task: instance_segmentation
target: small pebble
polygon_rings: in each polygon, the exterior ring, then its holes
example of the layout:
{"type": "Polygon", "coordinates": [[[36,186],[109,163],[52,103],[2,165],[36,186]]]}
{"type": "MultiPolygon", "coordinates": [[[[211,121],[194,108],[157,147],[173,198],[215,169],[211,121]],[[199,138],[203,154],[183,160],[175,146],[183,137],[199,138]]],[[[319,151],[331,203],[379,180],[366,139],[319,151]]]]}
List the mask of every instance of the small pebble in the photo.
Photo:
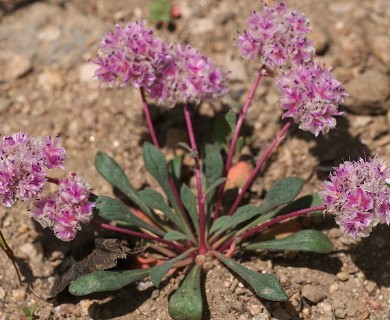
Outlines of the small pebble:
{"type": "Polygon", "coordinates": [[[247,307],[248,310],[252,316],[258,315],[261,311],[262,309],[260,305],[256,304],[252,304],[247,307]]]}
{"type": "Polygon", "coordinates": [[[340,319],[344,319],[345,318],[347,314],[345,310],[343,309],[338,308],[338,309],[335,310],[335,316],[340,319]]]}
{"type": "Polygon", "coordinates": [[[340,286],[336,283],[332,283],[329,287],[329,293],[332,294],[338,291],[339,287],[340,286]]]}
{"type": "Polygon", "coordinates": [[[316,304],[320,302],[326,298],[327,296],[325,291],[319,287],[314,285],[308,284],[306,285],[304,285],[301,291],[301,295],[308,300],[313,303],[316,304]]]}
{"type": "Polygon", "coordinates": [[[32,69],[32,65],[31,60],[27,57],[21,54],[15,52],[2,50],[0,52],[0,81],[10,81],[15,80],[22,77],[28,73],[32,69]]]}
{"type": "Polygon", "coordinates": [[[344,272],[341,272],[337,273],[336,277],[341,281],[345,282],[346,281],[350,278],[349,277],[348,273],[344,272]]]}
{"type": "Polygon", "coordinates": [[[199,18],[201,19],[196,19],[190,20],[190,22],[188,26],[188,31],[189,29],[191,33],[195,35],[198,35],[213,31],[215,27],[215,25],[211,19],[205,18],[199,18]]]}
{"type": "Polygon", "coordinates": [[[270,316],[264,313],[260,313],[262,314],[257,315],[252,318],[252,320],[267,320],[271,319],[268,317],[270,316]]]}
{"type": "Polygon", "coordinates": [[[375,283],[373,282],[368,282],[365,286],[366,291],[370,294],[374,293],[375,292],[377,287],[375,283]]]}
{"type": "Polygon", "coordinates": [[[151,295],[151,298],[155,300],[156,299],[159,297],[160,291],[161,290],[156,289],[155,291],[154,289],[151,295]]]}
{"type": "Polygon", "coordinates": [[[390,95],[390,77],[382,72],[372,69],[370,69],[360,74],[345,85],[345,89],[349,95],[345,100],[345,106],[354,113],[363,114],[378,114],[387,112],[390,108],[390,102],[388,98],[390,95]]]}

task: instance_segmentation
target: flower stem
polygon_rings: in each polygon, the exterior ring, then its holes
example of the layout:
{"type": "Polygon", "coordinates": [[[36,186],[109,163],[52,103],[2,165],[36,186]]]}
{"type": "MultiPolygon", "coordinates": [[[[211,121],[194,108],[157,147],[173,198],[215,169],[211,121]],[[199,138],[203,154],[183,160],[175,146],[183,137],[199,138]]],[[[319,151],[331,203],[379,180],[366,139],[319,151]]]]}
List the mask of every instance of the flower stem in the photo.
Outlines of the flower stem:
{"type": "Polygon", "coordinates": [[[141,86],[140,90],[143,107],[145,117],[147,124],[152,140],[153,143],[156,148],[160,148],[160,147],[156,134],[153,123],[151,117],[150,113],[149,106],[146,100],[144,89],[141,86]]]}
{"type": "Polygon", "coordinates": [[[195,173],[197,189],[197,193],[199,220],[199,254],[205,254],[207,250],[205,240],[205,205],[204,201],[205,201],[203,194],[202,187],[202,174],[200,166],[199,154],[194,134],[190,113],[188,107],[188,105],[184,105],[184,114],[191,147],[194,155],[195,167],[195,173]]]}
{"type": "Polygon", "coordinates": [[[14,258],[14,254],[12,250],[8,245],[0,229],[0,246],[3,250],[7,256],[11,261],[16,272],[19,284],[20,285],[22,284],[22,280],[14,258]]]}
{"type": "Polygon", "coordinates": [[[319,206],[313,207],[300,210],[276,217],[248,231],[237,237],[232,239],[224,244],[219,250],[217,251],[222,252],[231,246],[232,243],[236,241],[238,237],[241,241],[245,239],[274,225],[282,221],[292,218],[304,215],[312,212],[324,210],[326,209],[326,205],[321,205],[319,206]]]}
{"type": "Polygon", "coordinates": [[[243,187],[240,191],[238,196],[235,200],[229,211],[229,215],[232,216],[235,212],[242,200],[246,192],[252,184],[257,175],[264,164],[270,156],[273,151],[283,140],[286,136],[288,130],[291,125],[291,122],[287,122],[283,127],[277,134],[262,156],[258,161],[255,168],[251,173],[250,176],[243,187]]]}
{"type": "Polygon", "coordinates": [[[57,184],[57,185],[59,184],[59,180],[58,178],[54,178],[47,176],[46,177],[47,181],[50,183],[57,184]]]}
{"type": "Polygon", "coordinates": [[[90,222],[104,229],[110,230],[113,231],[132,236],[144,239],[153,241],[164,244],[170,247],[176,251],[180,253],[185,252],[186,250],[183,246],[179,245],[176,244],[171,241],[169,241],[159,237],[131,230],[115,226],[95,220],[94,219],[90,222]]]}
{"type": "MultiPolygon", "coordinates": [[[[248,94],[246,101],[240,112],[232,138],[230,143],[227,160],[225,166],[224,170],[226,175],[231,167],[236,147],[240,132],[248,111],[250,105],[254,97],[254,95],[264,73],[264,69],[262,65],[256,75],[256,77],[248,94]]],[[[214,210],[213,218],[214,222],[218,217],[222,203],[222,199],[224,194],[225,182],[220,187],[218,192],[214,210]]]]}
{"type": "Polygon", "coordinates": [[[241,129],[247,114],[248,110],[260,81],[261,81],[264,71],[263,66],[257,71],[256,77],[248,94],[248,96],[244,105],[240,112],[233,135],[231,141],[229,148],[228,157],[225,166],[225,170],[227,174],[232,164],[233,159],[237,143],[241,129]]]}
{"type": "MultiPolygon", "coordinates": [[[[156,134],[153,123],[151,117],[148,103],[147,102],[144,90],[141,86],[140,90],[142,101],[144,113],[147,124],[152,140],[153,143],[155,147],[160,149],[160,147],[156,134]]],[[[182,202],[175,184],[170,174],[169,173],[168,180],[169,178],[169,183],[170,185],[178,206],[178,208],[183,217],[185,222],[191,231],[191,223],[182,202]]]]}

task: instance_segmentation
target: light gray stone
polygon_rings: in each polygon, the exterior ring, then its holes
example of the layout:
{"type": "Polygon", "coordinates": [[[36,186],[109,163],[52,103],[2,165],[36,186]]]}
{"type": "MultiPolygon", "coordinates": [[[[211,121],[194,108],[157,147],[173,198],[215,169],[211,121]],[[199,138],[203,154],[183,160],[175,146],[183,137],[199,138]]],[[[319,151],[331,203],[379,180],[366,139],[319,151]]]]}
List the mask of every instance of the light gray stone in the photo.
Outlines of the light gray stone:
{"type": "Polygon", "coordinates": [[[345,100],[346,107],[352,112],[360,114],[377,114],[384,113],[390,109],[390,79],[387,75],[376,70],[367,70],[365,73],[360,74],[345,85],[345,88],[349,95],[345,100]]]}
{"type": "Polygon", "coordinates": [[[29,57],[23,54],[18,53],[14,51],[6,50],[0,50],[0,81],[4,81],[6,82],[15,80],[24,76],[31,70],[32,66],[31,61],[29,57]]]}
{"type": "Polygon", "coordinates": [[[321,287],[309,284],[302,286],[302,288],[301,293],[302,297],[306,298],[306,299],[315,304],[319,303],[327,297],[326,293],[321,287]]]}
{"type": "Polygon", "coordinates": [[[65,10],[57,6],[41,2],[38,2],[15,12],[10,23],[2,25],[0,29],[0,39],[2,39],[2,45],[19,54],[21,54],[39,65],[61,64],[70,67],[76,64],[83,62],[83,56],[88,49],[91,43],[99,43],[105,32],[104,24],[99,20],[91,16],[84,15],[70,7],[65,10]]]}

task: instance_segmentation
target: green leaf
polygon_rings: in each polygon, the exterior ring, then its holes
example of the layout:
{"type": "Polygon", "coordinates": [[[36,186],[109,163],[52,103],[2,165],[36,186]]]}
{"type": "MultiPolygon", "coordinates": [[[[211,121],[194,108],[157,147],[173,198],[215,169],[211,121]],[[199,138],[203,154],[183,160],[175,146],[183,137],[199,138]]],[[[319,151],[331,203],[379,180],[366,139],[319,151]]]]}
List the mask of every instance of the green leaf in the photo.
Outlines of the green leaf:
{"type": "Polygon", "coordinates": [[[177,226],[183,230],[185,230],[183,223],[178,217],[165,202],[163,196],[159,193],[158,192],[151,189],[144,189],[140,191],[139,190],[139,195],[143,202],[147,204],[150,208],[155,209],[160,211],[172,222],[177,226]]]}
{"type": "Polygon", "coordinates": [[[258,207],[250,205],[239,207],[233,215],[231,220],[226,222],[226,223],[221,229],[217,231],[216,235],[220,234],[226,230],[245,222],[249,221],[258,216],[260,217],[243,228],[240,232],[241,233],[251,227],[266,219],[272,218],[277,212],[269,212],[279,206],[291,202],[300,192],[303,186],[304,180],[296,177],[287,177],[274,183],[268,192],[262,204],[258,207]]]}
{"type": "Polygon", "coordinates": [[[328,253],[332,251],[332,244],[328,237],[320,231],[314,230],[301,230],[285,238],[281,239],[272,240],[250,244],[245,248],[248,250],[255,250],[260,249],[280,251],[305,251],[321,253],[328,253]]]}
{"type": "MultiPolygon", "coordinates": [[[[231,216],[228,217],[231,219],[224,219],[224,223],[216,232],[214,236],[216,236],[222,233],[227,230],[247,221],[259,215],[263,214],[269,210],[269,207],[265,206],[255,207],[257,206],[250,205],[246,205],[238,208],[235,213],[231,216]]],[[[221,217],[216,220],[216,223],[219,219],[223,218],[221,217]]]]}
{"type": "MultiPolygon", "coordinates": [[[[256,219],[243,229],[243,231],[255,226],[274,217],[282,215],[293,212],[299,210],[316,206],[322,205],[322,200],[316,192],[315,194],[309,195],[304,196],[281,208],[274,209],[267,213],[262,215],[256,219]]],[[[309,214],[318,214],[322,215],[324,211],[316,211],[309,214]]],[[[267,203],[263,203],[260,207],[267,205],[267,203]]]]}
{"type": "Polygon", "coordinates": [[[219,260],[223,263],[230,269],[237,274],[250,285],[258,296],[265,299],[273,301],[285,301],[289,298],[283,289],[274,275],[268,274],[264,274],[253,271],[237,263],[232,260],[227,258],[222,254],[216,252],[214,253],[219,260]]]}
{"type": "Polygon", "coordinates": [[[152,0],[149,5],[150,11],[150,20],[156,22],[169,22],[171,19],[171,5],[170,0],[152,0]]]}
{"type": "Polygon", "coordinates": [[[166,163],[165,158],[161,151],[150,143],[145,142],[143,146],[144,161],[146,170],[154,177],[161,187],[166,195],[170,203],[177,213],[180,213],[180,210],[171,187],[169,180],[168,172],[166,163]]]}
{"type": "Polygon", "coordinates": [[[183,157],[182,155],[179,155],[175,157],[169,162],[169,167],[172,178],[173,179],[177,189],[179,189],[180,180],[181,180],[182,163],[183,157]]]}
{"type": "Polygon", "coordinates": [[[243,136],[240,136],[237,140],[236,146],[235,149],[235,154],[236,156],[240,154],[241,151],[245,144],[245,141],[243,136]]]}
{"type": "Polygon", "coordinates": [[[147,223],[133,214],[127,207],[124,203],[119,200],[112,198],[104,196],[98,196],[95,201],[95,209],[99,216],[110,221],[116,221],[121,222],[128,226],[133,226],[145,229],[150,231],[157,235],[163,236],[165,233],[161,230],[147,223]]]}
{"type": "Polygon", "coordinates": [[[87,275],[78,278],[70,284],[69,288],[69,292],[73,295],[78,296],[82,296],[97,292],[111,291],[115,291],[120,289],[136,281],[144,278],[149,275],[150,269],[138,269],[136,270],[105,271],[97,271],[87,275]]]}
{"type": "MultiPolygon", "coordinates": [[[[297,199],[291,203],[281,208],[276,212],[275,216],[283,215],[292,212],[304,209],[322,205],[322,200],[318,194],[319,193],[313,193],[315,194],[306,195],[302,197],[297,199]]],[[[323,210],[319,210],[319,211],[312,212],[309,214],[316,214],[323,215],[323,210]]]]}
{"type": "Polygon", "coordinates": [[[115,160],[105,153],[98,151],[95,157],[95,166],[97,170],[110,184],[118,189],[131,200],[146,214],[153,219],[154,218],[148,207],[142,202],[137,193],[137,192],[128,179],[124,171],[115,160]]]}
{"type": "Polygon", "coordinates": [[[229,227],[233,227],[251,219],[254,217],[266,212],[266,208],[264,207],[258,207],[251,205],[246,205],[238,208],[232,217],[230,224],[229,222],[229,227]]]}
{"type": "Polygon", "coordinates": [[[237,118],[235,113],[231,110],[229,110],[225,116],[225,119],[230,128],[230,132],[228,137],[226,138],[230,139],[236,127],[236,122],[237,122],[236,118],[237,118]]]}
{"type": "Polygon", "coordinates": [[[211,194],[213,197],[216,190],[217,187],[226,181],[226,178],[220,178],[215,181],[209,186],[204,194],[204,196],[210,196],[211,194]]]}
{"type": "Polygon", "coordinates": [[[207,144],[205,148],[204,168],[204,172],[207,182],[207,187],[208,187],[222,176],[223,170],[223,160],[219,150],[215,145],[207,144]]]}
{"type": "Polygon", "coordinates": [[[188,257],[193,250],[189,250],[172,259],[160,265],[158,265],[150,269],[150,277],[153,284],[158,288],[163,278],[168,272],[170,270],[174,267],[175,263],[188,257]]]}
{"type": "Polygon", "coordinates": [[[224,148],[227,147],[227,142],[231,135],[232,130],[228,123],[224,115],[219,115],[217,116],[216,116],[213,124],[213,128],[211,136],[211,143],[216,146],[219,150],[224,148]]]}
{"type": "Polygon", "coordinates": [[[175,320],[201,320],[203,312],[203,304],[201,292],[201,266],[196,264],[191,270],[188,274],[183,282],[179,288],[171,297],[169,301],[168,311],[170,316],[175,320]]]}
{"type": "Polygon", "coordinates": [[[172,230],[168,232],[167,232],[164,237],[165,240],[172,241],[184,240],[188,240],[192,241],[192,239],[187,235],[180,232],[176,230],[172,230]]]}
{"type": "Polygon", "coordinates": [[[210,235],[217,231],[227,224],[231,219],[231,217],[226,215],[225,216],[221,216],[216,219],[212,225],[209,232],[210,234],[210,235]]]}
{"type": "Polygon", "coordinates": [[[275,207],[284,204],[286,204],[294,200],[297,195],[299,194],[303,187],[304,181],[303,179],[295,177],[287,177],[280,180],[276,181],[266,195],[264,201],[270,206],[275,207]]]}
{"type": "Polygon", "coordinates": [[[180,193],[181,198],[184,206],[188,213],[193,224],[197,234],[199,233],[199,221],[197,203],[197,199],[196,197],[191,190],[186,184],[183,184],[180,193]]]}

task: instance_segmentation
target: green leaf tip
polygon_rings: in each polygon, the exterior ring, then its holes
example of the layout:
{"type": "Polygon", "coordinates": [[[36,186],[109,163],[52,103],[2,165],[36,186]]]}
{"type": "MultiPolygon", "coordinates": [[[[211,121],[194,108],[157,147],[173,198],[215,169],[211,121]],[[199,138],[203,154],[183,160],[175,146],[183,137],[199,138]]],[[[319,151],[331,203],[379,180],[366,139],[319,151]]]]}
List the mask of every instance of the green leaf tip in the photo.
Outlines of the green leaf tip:
{"type": "Polygon", "coordinates": [[[214,252],[217,258],[231,270],[238,275],[249,284],[258,296],[265,299],[273,301],[285,301],[289,299],[287,295],[274,275],[269,274],[265,274],[259,273],[249,269],[226,257],[222,254],[214,252]]]}
{"type": "Polygon", "coordinates": [[[264,201],[272,206],[276,206],[289,203],[289,202],[293,201],[303,188],[304,180],[300,178],[294,177],[287,177],[280,180],[276,181],[266,195],[264,201]]]}
{"type": "Polygon", "coordinates": [[[175,320],[201,320],[203,312],[203,303],[201,291],[201,265],[195,265],[188,274],[183,282],[179,288],[171,297],[169,301],[168,311],[170,316],[175,320]]]}

